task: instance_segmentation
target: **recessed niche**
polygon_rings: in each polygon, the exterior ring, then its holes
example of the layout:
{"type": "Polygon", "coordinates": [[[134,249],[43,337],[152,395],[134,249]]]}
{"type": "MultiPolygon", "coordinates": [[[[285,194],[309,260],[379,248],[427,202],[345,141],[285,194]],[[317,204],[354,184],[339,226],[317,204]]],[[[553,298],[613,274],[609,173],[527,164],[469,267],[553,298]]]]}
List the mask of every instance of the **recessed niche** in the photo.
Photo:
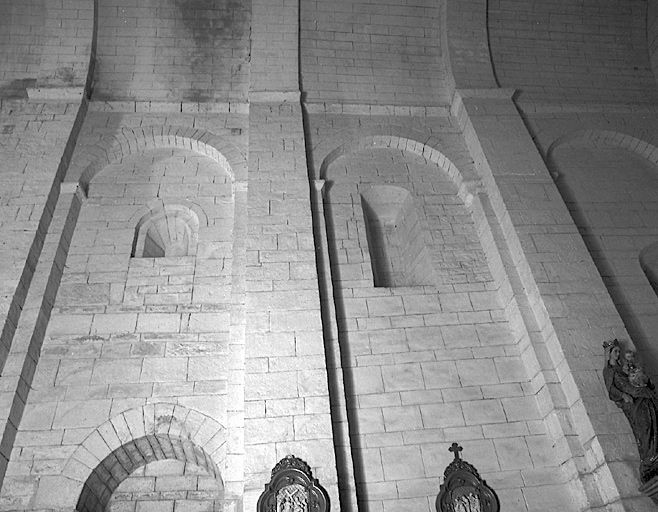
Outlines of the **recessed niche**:
{"type": "Polygon", "coordinates": [[[177,257],[195,255],[197,247],[199,220],[195,213],[190,209],[181,205],[167,205],[150,212],[141,219],[136,227],[132,253],[132,257],[143,258],[177,257]]]}
{"type": "Polygon", "coordinates": [[[370,188],[361,194],[362,206],[375,287],[396,287],[429,285],[433,284],[433,267],[420,222],[410,191],[399,187],[378,185],[370,188]]]}

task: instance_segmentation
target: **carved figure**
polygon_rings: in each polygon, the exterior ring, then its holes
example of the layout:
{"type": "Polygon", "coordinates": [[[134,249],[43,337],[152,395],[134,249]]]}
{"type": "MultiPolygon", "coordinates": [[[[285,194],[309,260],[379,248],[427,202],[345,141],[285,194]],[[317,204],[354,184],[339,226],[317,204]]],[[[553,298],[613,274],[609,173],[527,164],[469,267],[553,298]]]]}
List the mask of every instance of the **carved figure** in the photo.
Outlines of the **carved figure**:
{"type": "Polygon", "coordinates": [[[605,360],[603,375],[609,397],[624,413],[631,426],[637,445],[641,461],[640,466],[640,476],[643,483],[647,482],[658,474],[658,399],[653,391],[653,386],[640,367],[635,365],[634,356],[631,361],[622,362],[620,357],[621,351],[619,343],[616,339],[604,342],[605,360]],[[623,371],[625,365],[627,372],[623,371]]]}
{"type": "Polygon", "coordinates": [[[622,369],[628,377],[629,381],[633,386],[640,387],[647,387],[652,390],[655,390],[653,385],[641,366],[639,364],[636,359],[636,352],[633,350],[626,350],[624,353],[622,363],[622,369]]]}

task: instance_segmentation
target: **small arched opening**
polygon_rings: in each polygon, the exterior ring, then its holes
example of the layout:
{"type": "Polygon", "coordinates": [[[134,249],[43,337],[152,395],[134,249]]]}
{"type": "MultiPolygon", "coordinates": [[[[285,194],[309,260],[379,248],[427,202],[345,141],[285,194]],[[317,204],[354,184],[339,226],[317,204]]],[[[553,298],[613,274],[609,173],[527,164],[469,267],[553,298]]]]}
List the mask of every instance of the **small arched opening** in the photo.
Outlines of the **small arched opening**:
{"type": "Polygon", "coordinates": [[[141,219],[136,226],[132,252],[132,257],[143,258],[171,257],[192,256],[196,254],[198,237],[199,221],[197,216],[191,209],[181,205],[165,205],[165,206],[151,211],[141,219]]]}
{"type": "Polygon", "coordinates": [[[362,204],[375,287],[388,287],[432,285],[432,264],[418,215],[411,195],[408,190],[400,187],[384,185],[375,185],[361,194],[362,204]]]}
{"type": "Polygon", "coordinates": [[[221,511],[223,506],[224,488],[219,469],[207,452],[189,439],[169,434],[158,433],[147,435],[124,444],[107,455],[94,469],[85,482],[76,507],[76,512],[109,512],[126,509],[125,502],[139,502],[154,509],[170,510],[187,509],[221,511]]]}

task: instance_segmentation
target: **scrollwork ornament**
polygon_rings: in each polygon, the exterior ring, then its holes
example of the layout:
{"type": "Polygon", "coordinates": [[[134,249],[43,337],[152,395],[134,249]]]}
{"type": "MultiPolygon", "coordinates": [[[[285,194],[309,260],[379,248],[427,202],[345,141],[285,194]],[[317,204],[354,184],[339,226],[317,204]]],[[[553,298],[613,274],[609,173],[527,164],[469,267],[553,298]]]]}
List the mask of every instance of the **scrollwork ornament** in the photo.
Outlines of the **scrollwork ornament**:
{"type": "Polygon", "coordinates": [[[455,442],[448,450],[454,453],[455,458],[446,468],[444,475],[444,482],[441,486],[436,501],[436,512],[499,512],[499,501],[493,490],[481,478],[475,467],[462,459],[460,455],[462,448],[455,442]]]}
{"type": "Polygon", "coordinates": [[[304,461],[292,455],[288,455],[279,461],[272,470],[270,482],[266,486],[258,501],[258,512],[328,512],[330,507],[328,494],[319,484],[317,480],[313,478],[310,466],[304,461]]]}
{"type": "Polygon", "coordinates": [[[310,467],[306,462],[299,458],[291,454],[285,457],[278,462],[272,470],[271,475],[272,477],[277,473],[285,469],[295,469],[301,471],[311,479],[313,478],[312,471],[310,467]]]}

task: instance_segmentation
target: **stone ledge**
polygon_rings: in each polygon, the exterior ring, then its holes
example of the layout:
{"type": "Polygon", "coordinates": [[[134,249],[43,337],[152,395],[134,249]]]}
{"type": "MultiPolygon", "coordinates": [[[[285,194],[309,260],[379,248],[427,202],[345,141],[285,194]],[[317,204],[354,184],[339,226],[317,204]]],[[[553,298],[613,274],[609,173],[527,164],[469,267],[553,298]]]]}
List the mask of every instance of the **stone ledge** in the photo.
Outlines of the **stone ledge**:
{"type": "Polygon", "coordinates": [[[346,114],[350,115],[387,116],[441,117],[445,117],[450,115],[450,107],[441,105],[431,106],[397,105],[358,104],[322,103],[304,102],[304,106],[309,114],[346,114]]]}
{"type": "Polygon", "coordinates": [[[84,97],[85,89],[82,85],[79,87],[44,87],[28,88],[26,89],[29,100],[34,101],[50,101],[73,100],[80,100],[84,97]]]}
{"type": "Polygon", "coordinates": [[[217,113],[248,114],[249,110],[249,105],[245,102],[224,102],[216,103],[182,102],[140,101],[94,101],[92,100],[89,105],[89,111],[96,112],[146,113],[189,113],[193,114],[200,113],[217,113]]]}
{"type": "Polygon", "coordinates": [[[298,91],[251,91],[249,94],[249,99],[250,103],[300,103],[301,99],[301,93],[298,91]]]}

